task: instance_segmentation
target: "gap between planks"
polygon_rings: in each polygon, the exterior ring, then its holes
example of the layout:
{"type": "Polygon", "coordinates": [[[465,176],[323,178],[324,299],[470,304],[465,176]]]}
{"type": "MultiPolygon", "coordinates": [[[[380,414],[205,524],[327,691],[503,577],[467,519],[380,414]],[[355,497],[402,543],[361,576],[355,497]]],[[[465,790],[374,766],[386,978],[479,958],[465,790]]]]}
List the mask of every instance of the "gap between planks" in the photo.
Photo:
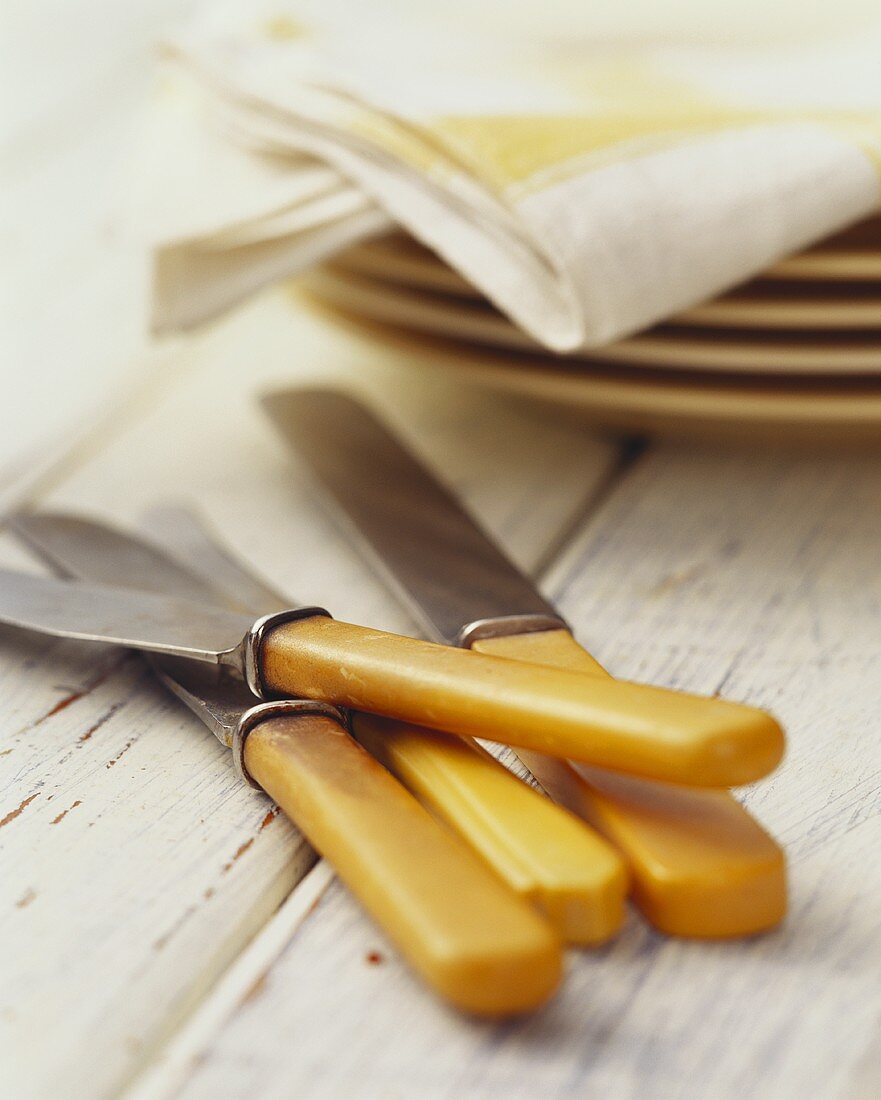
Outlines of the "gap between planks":
{"type": "Polygon", "coordinates": [[[259,991],[275,961],[316,907],[335,876],[332,868],[321,860],[302,878],[276,912],[230,965],[194,1010],[184,1026],[160,1049],[142,1072],[136,1074],[123,1093],[127,1100],[162,1100],[175,1094],[199,1063],[203,1050],[237,1010],[259,991]]]}
{"type": "Polygon", "coordinates": [[[377,937],[341,889],[329,890],[317,919],[305,922],[258,995],[237,1010],[182,1089],[186,1097],[297,1095],[434,1095],[592,1095],[690,1097],[774,1097],[878,1095],[878,861],[878,717],[872,685],[878,682],[878,623],[881,605],[877,552],[881,523],[881,463],[876,456],[850,458],[664,446],[630,476],[548,581],[583,638],[593,633],[599,658],[619,674],[707,692],[726,674],[731,694],[777,710],[791,734],[789,758],[776,775],[744,793],[745,800],[787,847],[792,865],[792,919],[768,936],[732,943],[689,943],[661,937],[636,920],[605,950],[572,957],[567,986],[543,1014],[495,1029],[452,1018],[425,996],[393,957],[382,972],[363,964],[377,937]],[[297,1048],[278,1039],[297,1037],[297,1048]]]}
{"type": "MultiPolygon", "coordinates": [[[[255,935],[212,988],[207,987],[201,1000],[194,1002],[190,1016],[182,1021],[180,1029],[164,1043],[158,1041],[122,1090],[125,1100],[168,1100],[176,1094],[200,1063],[205,1051],[223,1027],[263,984],[277,959],[318,906],[324,894],[335,878],[333,870],[324,860],[320,860],[296,885],[275,914],[255,935]]],[[[620,486],[649,448],[649,442],[640,436],[609,440],[619,450],[604,476],[590,488],[580,505],[574,508],[568,521],[536,564],[532,578],[540,584],[584,533],[590,522],[620,486]]],[[[542,787],[511,749],[501,746],[496,757],[524,780],[537,787],[542,787]]]]}
{"type": "Polygon", "coordinates": [[[649,448],[649,439],[639,436],[612,438],[611,443],[618,451],[618,459],[610,465],[606,474],[586,496],[581,507],[575,510],[569,521],[550,543],[546,551],[538,560],[532,574],[537,584],[541,585],[576,541],[584,536],[585,530],[595,515],[599,513],[608,498],[619,489],[622,483],[649,448]]]}
{"type": "MultiPolygon", "coordinates": [[[[441,402],[437,382],[419,380],[411,365],[393,379],[384,353],[380,364],[346,338],[293,315],[283,295],[273,295],[193,341],[197,369],[176,370],[169,381],[129,400],[125,422],[112,410],[105,415],[105,425],[52,471],[39,488],[19,485],[17,503],[43,495],[50,506],[93,509],[130,522],[148,502],[145,492],[165,492],[185,468],[188,488],[238,550],[284,589],[319,583],[318,598],[352,599],[351,613],[370,621],[389,615],[388,629],[414,629],[376,578],[350,550],[336,552],[339,541],[315,517],[314,532],[299,532],[301,514],[311,514],[282,449],[269,439],[252,401],[253,391],[269,382],[291,383],[312,363],[308,377],[349,381],[423,451],[520,560],[534,568],[553,533],[572,524],[615,459],[610,447],[523,408],[526,404],[484,395],[441,402]],[[487,432],[473,433],[474,419],[488,411],[487,432]],[[259,348],[258,362],[246,373],[242,362],[252,365],[254,349],[259,348]],[[290,346],[299,348],[298,364],[290,363],[290,346]],[[253,479],[261,479],[261,493],[254,495],[253,479]],[[203,413],[196,424],[191,417],[194,406],[203,413]],[[367,368],[380,372],[368,385],[367,368]],[[265,525],[268,512],[276,521],[265,525]]],[[[199,949],[174,980],[161,978],[170,1010],[140,1012],[140,1049],[134,1054],[114,1054],[102,1071],[114,1092],[156,1063],[202,1010],[210,1011],[219,978],[267,926],[270,913],[290,889],[290,880],[280,883],[271,858],[262,856],[275,891],[257,914],[252,905],[219,930],[204,929],[211,951],[199,949]]],[[[157,700],[144,720],[179,723],[157,700]]],[[[103,1038],[118,1048],[121,1024],[118,1013],[103,1038]]],[[[54,1062],[42,1058],[43,1075],[64,1066],[65,1052],[54,1062]]],[[[142,980],[154,992],[159,980],[156,964],[142,980]]],[[[78,1031],[72,1018],[66,1040],[78,1031]]],[[[445,389],[459,389],[444,378],[445,389]]]]}

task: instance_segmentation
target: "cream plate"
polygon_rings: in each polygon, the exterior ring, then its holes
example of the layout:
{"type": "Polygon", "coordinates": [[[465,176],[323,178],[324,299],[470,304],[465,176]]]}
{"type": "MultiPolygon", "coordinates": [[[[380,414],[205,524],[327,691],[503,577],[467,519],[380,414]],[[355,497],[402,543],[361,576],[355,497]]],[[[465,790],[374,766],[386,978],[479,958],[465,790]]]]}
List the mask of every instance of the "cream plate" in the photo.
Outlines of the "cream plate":
{"type": "MultiPolygon", "coordinates": [[[[804,335],[732,332],[700,333],[667,328],[655,330],[599,348],[561,357],[561,362],[621,364],[632,367],[661,368],[685,371],[816,376],[827,377],[839,375],[881,376],[881,335],[854,337],[833,333],[804,335]]],[[[320,298],[348,312],[411,331],[475,342],[499,349],[544,352],[530,337],[484,303],[462,301],[443,295],[419,292],[329,269],[309,275],[305,285],[320,298]]]]}
{"type": "Polygon", "coordinates": [[[881,442],[881,382],[843,381],[827,384],[782,380],[766,383],[729,376],[684,377],[680,374],[601,369],[542,354],[504,354],[468,345],[402,335],[398,330],[356,317],[309,295],[306,300],[351,328],[368,344],[371,358],[380,346],[383,358],[415,369],[440,370],[449,375],[458,374],[464,383],[476,383],[562,408],[591,424],[618,432],[645,433],[678,437],[756,439],[780,442],[875,444],[881,442]]]}
{"type": "Polygon", "coordinates": [[[390,236],[367,241],[348,249],[335,258],[333,266],[342,271],[364,277],[398,284],[402,286],[448,294],[469,299],[483,300],[483,296],[477,288],[433,253],[406,237],[390,236]]]}
{"type": "Polygon", "coordinates": [[[766,273],[772,278],[813,281],[881,281],[881,217],[874,217],[863,221],[823,241],[814,248],[783,260],[766,273]]]}
{"type": "Polygon", "coordinates": [[[817,293],[818,283],[810,284],[811,292],[804,294],[775,288],[772,282],[753,283],[737,293],[709,301],[671,319],[672,324],[718,328],[786,330],[791,333],[806,329],[813,333],[868,331],[881,330],[881,285],[869,295],[862,293],[836,293],[823,285],[823,293],[817,293]]]}
{"type": "MultiPolygon", "coordinates": [[[[676,325],[741,328],[800,329],[881,329],[881,245],[877,251],[810,251],[788,259],[769,270],[764,278],[757,279],[737,290],[681,313],[673,319],[676,325]],[[839,285],[843,280],[870,284],[844,291],[839,285]],[[784,285],[785,281],[802,284],[803,288],[784,285]]],[[[419,291],[426,291],[477,301],[485,301],[479,290],[430,251],[409,238],[397,235],[378,238],[351,248],[334,260],[334,270],[419,291]]]]}
{"type": "Polygon", "coordinates": [[[780,262],[767,272],[769,278],[812,281],[881,281],[881,251],[877,252],[857,250],[825,251],[818,250],[797,255],[780,262]]]}

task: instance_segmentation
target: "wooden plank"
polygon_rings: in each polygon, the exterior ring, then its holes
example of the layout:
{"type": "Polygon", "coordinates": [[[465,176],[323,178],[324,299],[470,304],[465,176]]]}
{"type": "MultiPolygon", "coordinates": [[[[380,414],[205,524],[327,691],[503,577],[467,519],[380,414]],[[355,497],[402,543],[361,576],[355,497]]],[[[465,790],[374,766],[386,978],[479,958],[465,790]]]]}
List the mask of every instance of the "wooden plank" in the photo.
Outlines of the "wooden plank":
{"type": "MultiPolygon", "coordinates": [[[[877,1095],[881,1087],[876,1031],[881,1015],[881,945],[878,938],[881,752],[875,686],[879,683],[881,459],[662,448],[642,458],[547,579],[582,636],[616,673],[749,700],[775,708],[790,729],[790,755],[777,776],[742,793],[789,848],[792,870],[792,914],[781,931],[741,943],[704,944],[664,939],[632,918],[619,940],[607,950],[574,956],[563,996],[537,1017],[498,1027],[455,1018],[419,989],[341,889],[331,889],[285,951],[211,1041],[200,1046],[182,1097],[458,1096],[787,1097],[877,1095]]],[[[169,1095],[159,1074],[148,1081],[151,1097],[169,1095]]]]}
{"type": "Polygon", "coordinates": [[[289,895],[281,906],[222,976],[182,1028],[158,1052],[148,1071],[125,1094],[128,1100],[147,1100],[160,1087],[162,1095],[171,1095],[185,1082],[197,1063],[204,1047],[239,1007],[259,993],[263,976],[284,950],[334,880],[334,871],[321,859],[289,895]]]}
{"type": "Polygon", "coordinates": [[[45,1095],[53,1089],[94,1089],[100,1095],[155,1040],[148,1025],[171,1031],[199,992],[195,981],[210,982],[238,952],[240,926],[258,927],[286,895],[313,857],[286,822],[237,784],[221,746],[193,724],[150,680],[146,666],[137,658],[26,642],[6,631],[3,638],[4,735],[3,784],[3,980],[4,1065],[10,1067],[12,1095],[45,1095]]]}
{"type": "MultiPolygon", "coordinates": [[[[0,911],[0,1038],[18,1095],[108,1095],[152,1061],[299,879],[313,857],[286,822],[274,816],[267,801],[238,786],[226,754],[196,719],[153,685],[138,658],[38,640],[7,630],[0,640],[0,681],[5,689],[0,786],[4,870],[0,911]]],[[[39,501],[133,521],[145,506],[172,495],[198,505],[228,540],[282,589],[334,608],[338,614],[396,630],[414,626],[316,508],[297,470],[253,403],[257,388],[304,379],[347,379],[379,401],[428,454],[441,455],[454,483],[527,563],[536,561],[580,508],[615,457],[615,449],[513,403],[463,391],[449,380],[395,365],[384,351],[371,354],[356,340],[304,316],[287,292],[278,292],[198,339],[181,361],[181,373],[143,398],[138,414],[109,427],[39,501]]]]}

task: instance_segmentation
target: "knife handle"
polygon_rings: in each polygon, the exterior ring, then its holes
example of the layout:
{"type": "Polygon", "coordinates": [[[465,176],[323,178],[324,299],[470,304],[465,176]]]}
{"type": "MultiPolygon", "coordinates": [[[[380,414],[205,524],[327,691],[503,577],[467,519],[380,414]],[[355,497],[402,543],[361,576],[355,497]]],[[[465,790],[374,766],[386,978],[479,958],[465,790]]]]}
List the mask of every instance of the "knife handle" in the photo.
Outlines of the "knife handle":
{"type": "Polygon", "coordinates": [[[537,907],[567,943],[594,946],[611,938],[622,926],[628,881],[623,862],[612,846],[577,818],[517,778],[472,740],[369,714],[352,714],[354,736],[426,806],[460,836],[516,893],[537,907]]]}
{"type": "MultiPolygon", "coordinates": [[[[703,790],[653,783],[592,768],[579,768],[537,753],[521,753],[522,760],[552,797],[589,822],[614,844],[629,865],[635,902],[653,924],[668,934],[693,937],[718,938],[748,935],[772,928],[784,918],[787,906],[786,863],[784,851],[728,791],[703,790]]],[[[510,659],[546,663],[599,676],[609,675],[567,630],[554,630],[474,641],[475,649],[510,659]]]]}
{"type": "Polygon", "coordinates": [[[533,664],[526,671],[521,663],[343,623],[321,614],[268,628],[263,638],[258,659],[263,686],[272,694],[304,697],[330,702],[461,735],[476,736],[654,778],[702,786],[729,786],[755,781],[775,767],[783,751],[782,731],[770,714],[739,704],[533,664]]]}
{"type": "Polygon", "coordinates": [[[333,867],[414,968],[440,994],[460,1010],[497,1017],[535,1009],[551,995],[561,978],[561,946],[549,924],[489,871],[458,838],[440,824],[332,718],[309,714],[268,718],[251,729],[243,749],[247,771],[282,808],[333,867]]]}

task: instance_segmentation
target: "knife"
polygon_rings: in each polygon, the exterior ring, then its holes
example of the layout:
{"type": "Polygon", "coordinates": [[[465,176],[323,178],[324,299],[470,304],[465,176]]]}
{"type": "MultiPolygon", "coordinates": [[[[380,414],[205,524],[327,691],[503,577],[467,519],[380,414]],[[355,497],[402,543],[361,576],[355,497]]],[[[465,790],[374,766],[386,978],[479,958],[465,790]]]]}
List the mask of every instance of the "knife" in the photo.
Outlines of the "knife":
{"type": "MultiPolygon", "coordinates": [[[[366,548],[395,591],[405,598],[431,637],[474,653],[505,646],[498,639],[536,634],[545,649],[549,638],[572,636],[560,615],[516,569],[421,465],[407,455],[405,462],[396,441],[354,401],[336,392],[290,391],[267,396],[263,403],[272,420],[297,446],[309,468],[336,504],[345,531],[366,548]]],[[[727,787],[754,781],[774,769],[783,755],[783,733],[773,717],[755,707],[588,674],[581,699],[592,704],[590,733],[571,751],[565,752],[555,718],[545,713],[545,725],[528,740],[518,729],[494,740],[645,777],[694,786],[727,787]]],[[[534,661],[528,677],[512,671],[512,681],[533,682],[534,661]]],[[[570,672],[555,661],[542,667],[570,672]]],[[[448,729],[436,720],[424,723],[448,729]]]]}
{"type": "Polygon", "coordinates": [[[781,753],[781,731],[772,718],[758,709],[536,665],[525,672],[521,663],[336,621],[322,608],[300,606],[257,619],[185,599],[153,593],[0,571],[0,622],[64,638],[101,642],[200,661],[235,670],[258,698],[293,695],[372,712],[456,734],[481,737],[669,779],[713,786],[742,783],[761,777],[774,767],[781,753]]]}
{"type": "MultiPolygon", "coordinates": [[[[456,832],[518,893],[536,905],[567,943],[594,946],[609,939],[622,925],[628,881],[623,862],[611,845],[585,824],[518,779],[472,740],[353,711],[348,718],[355,737],[422,802],[456,832]]],[[[222,592],[230,605],[245,603],[252,613],[268,613],[286,605],[283,597],[238,561],[192,510],[175,504],[151,508],[143,518],[148,532],[222,592]]],[[[38,516],[40,539],[69,545],[63,517],[43,515],[38,516]]],[[[97,554],[104,559],[107,530],[92,524],[92,538],[83,538],[85,569],[97,554]]]]}
{"type": "MultiPolygon", "coordinates": [[[[164,684],[190,707],[234,753],[243,777],[269,794],[332,865],[413,967],[439,994],[464,1011],[485,1015],[509,1015],[536,1008],[550,996],[561,978],[561,946],[549,924],[484,866],[459,839],[443,827],[348,734],[341,712],[326,704],[294,699],[259,704],[243,684],[206,665],[160,655],[150,659],[164,684]]],[[[13,531],[55,569],[67,575],[105,575],[168,591],[183,591],[220,602],[213,589],[150,547],[103,527],[100,544],[90,526],[66,517],[23,515],[10,521],[13,531]]]]}
{"type": "MultiPolygon", "coordinates": [[[[356,738],[435,814],[443,819],[514,891],[537,907],[565,941],[584,945],[602,943],[618,931],[623,920],[627,878],[621,859],[609,844],[581,821],[516,778],[473,741],[355,712],[348,717],[356,738]],[[394,764],[396,744],[418,738],[421,751],[405,775],[394,764]]],[[[145,519],[150,534],[188,562],[198,561],[198,571],[188,564],[186,568],[143,540],[102,523],[59,513],[30,513],[15,517],[14,532],[50,565],[70,576],[118,584],[127,580],[138,588],[191,596],[253,614],[270,613],[288,602],[232,558],[191,511],[177,506],[153,509],[145,519]]]]}
{"type": "MultiPolygon", "coordinates": [[[[367,409],[348,395],[328,390],[299,390],[267,395],[263,404],[278,428],[310,469],[345,530],[358,541],[410,607],[419,614],[429,635],[515,659],[571,668],[604,680],[609,674],[576,641],[551,604],[544,599],[426,467],[419,463],[367,409]]],[[[550,795],[590,822],[618,848],[629,866],[635,902],[656,927],[671,934],[714,938],[750,934],[775,926],[786,912],[786,862],[781,848],[726,790],[703,790],[645,780],[593,767],[575,767],[534,751],[517,753],[550,795]]]]}

